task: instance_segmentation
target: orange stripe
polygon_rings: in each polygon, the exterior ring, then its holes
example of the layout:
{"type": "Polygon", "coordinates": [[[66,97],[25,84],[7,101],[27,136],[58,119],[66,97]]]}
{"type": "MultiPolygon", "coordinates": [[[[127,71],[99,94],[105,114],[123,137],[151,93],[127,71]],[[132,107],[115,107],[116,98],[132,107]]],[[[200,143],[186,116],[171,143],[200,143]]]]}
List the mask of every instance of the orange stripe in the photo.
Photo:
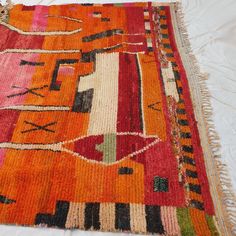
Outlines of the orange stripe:
{"type": "Polygon", "coordinates": [[[196,235],[201,236],[211,236],[211,233],[208,227],[207,222],[206,220],[204,211],[200,211],[200,210],[194,208],[190,208],[190,214],[191,218],[194,228],[196,235]]]}
{"type": "Polygon", "coordinates": [[[139,59],[141,66],[142,71],[143,99],[143,108],[145,128],[146,135],[158,135],[162,141],[166,140],[166,124],[162,107],[163,105],[161,94],[162,94],[160,84],[160,80],[157,80],[159,76],[157,72],[155,59],[152,53],[148,55],[139,55],[139,59]],[[156,110],[159,109],[161,110],[156,110]]]}

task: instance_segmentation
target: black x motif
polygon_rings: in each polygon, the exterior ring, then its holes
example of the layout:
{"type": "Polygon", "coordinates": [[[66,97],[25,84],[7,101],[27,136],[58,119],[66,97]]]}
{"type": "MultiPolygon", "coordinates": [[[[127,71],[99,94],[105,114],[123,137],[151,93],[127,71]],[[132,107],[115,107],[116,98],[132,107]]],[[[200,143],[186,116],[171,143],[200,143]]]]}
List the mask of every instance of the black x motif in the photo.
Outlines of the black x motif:
{"type": "Polygon", "coordinates": [[[25,121],[23,122],[27,124],[28,124],[36,128],[33,128],[26,130],[21,131],[21,133],[25,133],[39,130],[43,130],[49,132],[55,133],[55,131],[51,129],[46,128],[50,126],[51,126],[57,123],[58,122],[53,122],[43,125],[38,125],[31,122],[25,121]]]}
{"type": "Polygon", "coordinates": [[[160,111],[162,110],[158,108],[155,106],[161,103],[159,102],[158,102],[148,105],[148,108],[152,109],[156,111],[160,111]]]}
{"type": "Polygon", "coordinates": [[[13,94],[6,96],[9,98],[17,96],[21,96],[29,93],[34,95],[36,96],[43,97],[45,96],[41,94],[34,91],[45,89],[44,88],[48,87],[48,85],[44,85],[40,87],[30,88],[25,87],[21,87],[13,85],[12,88],[20,89],[24,89],[24,91],[19,93],[13,94]]]}

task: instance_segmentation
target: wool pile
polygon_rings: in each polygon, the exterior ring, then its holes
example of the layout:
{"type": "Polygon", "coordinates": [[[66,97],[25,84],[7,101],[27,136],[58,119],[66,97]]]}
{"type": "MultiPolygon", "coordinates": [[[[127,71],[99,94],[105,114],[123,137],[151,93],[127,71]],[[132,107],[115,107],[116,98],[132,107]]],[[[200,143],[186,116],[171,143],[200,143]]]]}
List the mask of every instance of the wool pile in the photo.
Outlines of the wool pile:
{"type": "Polygon", "coordinates": [[[77,228],[87,230],[118,231],[167,235],[219,235],[219,232],[228,232],[223,219],[228,218],[220,198],[222,192],[217,179],[219,164],[213,161],[213,155],[208,134],[207,115],[208,107],[204,106],[204,101],[208,99],[204,87],[204,76],[200,74],[190,50],[179,4],[175,3],[117,3],[115,4],[76,4],[45,6],[28,6],[20,5],[1,7],[0,24],[0,218],[0,224],[11,224],[72,229],[77,228]],[[211,167],[214,175],[208,174],[211,167]]]}

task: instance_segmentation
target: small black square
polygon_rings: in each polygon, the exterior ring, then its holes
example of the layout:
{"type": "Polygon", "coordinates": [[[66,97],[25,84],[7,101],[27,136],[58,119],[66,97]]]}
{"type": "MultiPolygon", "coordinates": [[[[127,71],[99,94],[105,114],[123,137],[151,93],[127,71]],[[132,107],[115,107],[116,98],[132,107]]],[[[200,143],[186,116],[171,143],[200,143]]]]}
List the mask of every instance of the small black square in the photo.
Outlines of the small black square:
{"type": "Polygon", "coordinates": [[[154,192],[168,192],[169,188],[168,183],[168,179],[166,178],[161,177],[157,176],[155,176],[154,179],[154,192]]]}

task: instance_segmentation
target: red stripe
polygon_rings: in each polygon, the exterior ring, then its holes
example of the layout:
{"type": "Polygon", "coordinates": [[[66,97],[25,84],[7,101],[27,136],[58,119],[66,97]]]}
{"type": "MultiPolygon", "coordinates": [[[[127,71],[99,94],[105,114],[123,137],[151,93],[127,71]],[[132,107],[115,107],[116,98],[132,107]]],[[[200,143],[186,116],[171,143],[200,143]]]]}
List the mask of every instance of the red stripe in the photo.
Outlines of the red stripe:
{"type": "Polygon", "coordinates": [[[131,34],[144,33],[145,29],[144,24],[144,17],[143,8],[141,7],[126,7],[127,24],[128,32],[131,34]]]}
{"type": "Polygon", "coordinates": [[[16,128],[15,124],[16,124],[20,114],[20,111],[10,110],[1,110],[0,113],[1,126],[0,129],[0,142],[7,142],[11,141],[12,136],[14,132],[15,126],[16,128]]]}
{"type": "Polygon", "coordinates": [[[144,43],[141,45],[134,46],[129,46],[128,49],[128,51],[135,52],[143,51],[147,51],[147,49],[145,33],[144,17],[143,8],[141,7],[126,7],[127,27],[128,33],[131,34],[142,34],[144,35],[132,35],[128,36],[128,41],[131,42],[136,42],[136,43],[140,42],[144,43]]]}
{"type": "Polygon", "coordinates": [[[0,39],[0,50],[11,49],[41,49],[44,40],[44,36],[38,36],[24,35],[20,35],[19,33],[10,30],[4,26],[0,25],[1,36],[0,39]]]}
{"type": "Polygon", "coordinates": [[[140,105],[140,93],[139,95],[140,86],[138,70],[136,62],[136,55],[130,54],[120,53],[119,58],[119,87],[118,106],[117,129],[118,132],[142,132],[142,126],[140,114],[141,114],[140,105]]]}
{"type": "Polygon", "coordinates": [[[150,144],[155,141],[155,138],[145,138],[135,135],[118,135],[116,141],[116,151],[117,155],[116,156],[116,160],[120,160],[123,158],[128,156],[128,155],[140,150],[146,147],[150,144]]]}
{"type": "Polygon", "coordinates": [[[182,84],[183,90],[183,94],[185,105],[186,112],[190,127],[191,131],[192,139],[192,143],[194,151],[194,155],[198,176],[199,181],[201,185],[202,194],[204,202],[205,209],[208,214],[214,214],[214,208],[211,197],[210,192],[209,185],[204,162],[202,149],[201,146],[197,124],[194,114],[191,98],[187,77],[180,55],[178,51],[174,36],[174,32],[171,21],[171,16],[169,7],[165,7],[167,18],[167,23],[169,32],[171,48],[173,49],[175,58],[178,66],[180,70],[180,76],[182,84]]]}

